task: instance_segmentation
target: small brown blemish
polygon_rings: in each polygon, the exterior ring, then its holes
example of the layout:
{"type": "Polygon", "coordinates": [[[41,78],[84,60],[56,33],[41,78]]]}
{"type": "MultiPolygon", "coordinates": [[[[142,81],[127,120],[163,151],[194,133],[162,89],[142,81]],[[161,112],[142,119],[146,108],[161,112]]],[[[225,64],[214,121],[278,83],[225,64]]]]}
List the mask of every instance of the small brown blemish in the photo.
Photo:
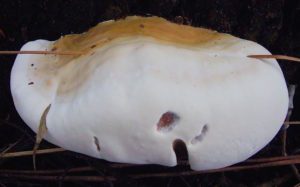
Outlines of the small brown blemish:
{"type": "Polygon", "coordinates": [[[57,49],[57,47],[54,47],[50,50],[52,51],[56,51],[57,49]]]}
{"type": "Polygon", "coordinates": [[[144,24],[140,24],[140,26],[139,24],[140,28],[144,28],[145,27],[144,24]]]}
{"type": "Polygon", "coordinates": [[[28,85],[33,85],[35,83],[33,82],[29,82],[28,85]]]}
{"type": "Polygon", "coordinates": [[[198,142],[201,142],[203,139],[208,130],[208,126],[206,123],[202,128],[200,134],[196,136],[192,139],[191,144],[194,144],[198,142]]]}
{"type": "Polygon", "coordinates": [[[100,146],[98,138],[94,136],[94,143],[96,146],[98,153],[100,150],[100,146]]]}
{"type": "Polygon", "coordinates": [[[92,49],[96,47],[97,45],[95,45],[95,44],[90,47],[92,49]]]}
{"type": "Polygon", "coordinates": [[[157,125],[157,130],[159,131],[163,129],[172,130],[173,127],[175,122],[178,120],[179,120],[179,116],[176,114],[172,112],[168,111],[169,112],[164,113],[161,117],[157,125]]]}

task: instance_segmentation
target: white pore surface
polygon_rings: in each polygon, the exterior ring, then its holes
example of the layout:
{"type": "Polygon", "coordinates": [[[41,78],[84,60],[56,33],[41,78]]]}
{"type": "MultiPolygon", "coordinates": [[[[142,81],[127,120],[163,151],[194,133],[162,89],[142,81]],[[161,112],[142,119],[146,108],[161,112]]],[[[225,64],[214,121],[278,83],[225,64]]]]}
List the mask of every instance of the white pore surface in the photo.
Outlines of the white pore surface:
{"type": "MultiPolygon", "coordinates": [[[[42,114],[46,107],[51,104],[47,119],[48,133],[46,139],[51,142],[66,149],[94,157],[116,162],[144,164],[159,164],[169,166],[177,165],[176,156],[173,149],[173,141],[179,139],[186,144],[191,168],[195,170],[213,169],[228,166],[247,159],[261,149],[275,136],[284,120],[288,106],[288,95],[285,81],[280,68],[275,60],[259,60],[245,57],[250,54],[270,54],[266,49],[253,42],[237,39],[221,42],[213,46],[194,48],[187,48],[165,44],[146,38],[136,38],[113,43],[80,60],[84,60],[80,67],[74,63],[60,69],[57,75],[50,68],[48,73],[39,74],[34,72],[46,64],[57,62],[57,57],[44,55],[18,55],[11,74],[11,90],[16,108],[23,120],[36,132],[42,114]],[[72,71],[81,71],[93,65],[88,77],[83,84],[67,93],[60,94],[58,89],[61,84],[69,84],[69,82],[60,82],[65,70],[72,71]],[[169,111],[175,113],[179,118],[171,131],[157,131],[157,124],[162,115],[169,111]],[[53,83],[49,86],[45,86],[45,82],[50,79],[53,83]],[[96,138],[99,142],[100,152],[95,143],[96,138]],[[27,84],[34,81],[32,85],[27,84]]],[[[51,48],[52,43],[44,40],[37,40],[24,45],[22,50],[43,50],[51,48]]]]}

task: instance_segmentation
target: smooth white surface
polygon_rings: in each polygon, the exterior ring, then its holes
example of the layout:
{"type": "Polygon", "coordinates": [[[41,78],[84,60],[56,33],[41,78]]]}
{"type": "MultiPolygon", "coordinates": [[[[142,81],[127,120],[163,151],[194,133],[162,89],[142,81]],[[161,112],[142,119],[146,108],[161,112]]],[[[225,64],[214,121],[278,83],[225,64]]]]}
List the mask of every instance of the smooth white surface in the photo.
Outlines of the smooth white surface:
{"type": "MultiPolygon", "coordinates": [[[[140,37],[126,39],[98,49],[93,55],[87,55],[68,64],[57,70],[49,68],[49,72],[35,73],[47,65],[57,61],[57,57],[50,55],[18,55],[11,74],[11,89],[15,105],[21,117],[36,132],[43,111],[51,102],[51,108],[47,117],[48,133],[46,139],[51,142],[66,149],[115,162],[146,164],[152,163],[170,166],[176,165],[176,156],[172,147],[173,140],[180,139],[184,141],[188,150],[190,166],[195,170],[211,169],[224,167],[244,160],[251,156],[261,149],[275,136],[284,120],[288,105],[288,95],[285,81],[279,66],[275,60],[260,60],[247,58],[247,54],[270,54],[267,50],[256,43],[235,38],[209,46],[187,48],[159,43],[152,39],[140,37]],[[168,132],[158,132],[156,126],[162,114],[169,111],[176,113],[180,118],[174,128],[168,132]],[[201,141],[195,139],[201,132],[205,124],[208,130],[201,136],[201,141]],[[99,141],[101,149],[99,153],[94,142],[95,136],[99,141]],[[80,79],[80,86],[72,87],[67,85],[74,85],[80,79]],[[51,79],[50,86],[45,83],[51,79]],[[36,69],[30,66],[33,62],[36,69]],[[32,80],[34,85],[28,85],[32,80]]],[[[52,43],[44,40],[38,40],[24,45],[22,50],[42,50],[51,48],[52,43]]]]}

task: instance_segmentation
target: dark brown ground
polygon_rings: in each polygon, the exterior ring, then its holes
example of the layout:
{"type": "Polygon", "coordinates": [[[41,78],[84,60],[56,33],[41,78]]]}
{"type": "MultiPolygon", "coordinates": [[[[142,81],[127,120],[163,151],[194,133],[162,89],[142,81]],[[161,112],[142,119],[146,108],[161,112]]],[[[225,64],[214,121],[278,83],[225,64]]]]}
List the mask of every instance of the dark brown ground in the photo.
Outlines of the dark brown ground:
{"type": "MultiPolygon", "coordinates": [[[[0,0],[0,50],[18,50],[25,42],[41,38],[50,40],[54,40],[65,34],[82,32],[104,20],[121,18],[130,15],[145,15],[149,14],[163,17],[173,21],[209,28],[228,33],[247,39],[255,41],[267,47],[272,53],[285,54],[299,57],[300,47],[300,1],[285,0],[222,0],[200,0],[196,1],[178,0],[146,0],[142,1],[136,0],[127,1],[99,0],[58,0],[54,1],[46,0],[29,1],[21,0],[0,0]]],[[[100,183],[104,186],[114,185],[119,186],[230,186],[292,186],[298,183],[292,170],[287,166],[268,169],[258,169],[246,171],[196,175],[197,176],[153,179],[132,180],[126,176],[126,172],[146,173],[170,170],[163,167],[155,167],[151,166],[124,170],[112,170],[106,167],[104,162],[89,158],[70,152],[37,157],[38,169],[53,169],[58,168],[65,169],[77,166],[84,166],[89,165],[96,166],[100,173],[110,174],[117,177],[118,181],[112,184],[108,183],[100,183]]],[[[32,149],[34,136],[33,132],[24,124],[16,112],[11,98],[9,85],[10,73],[15,56],[0,56],[0,152],[4,150],[8,145],[20,140],[17,146],[10,151],[27,150],[32,149]]],[[[96,183],[77,182],[67,183],[62,180],[58,182],[44,182],[36,180],[22,180],[18,178],[0,176],[0,186],[90,186],[96,186],[96,183]]],[[[0,159],[0,169],[32,169],[31,157],[10,159],[0,159]]],[[[300,84],[300,73],[299,64],[288,62],[280,62],[288,84],[300,84]]],[[[287,150],[290,155],[300,148],[299,127],[295,126],[289,128],[288,133],[287,150]]],[[[276,156],[280,155],[281,144],[278,136],[269,145],[256,156],[276,156]]],[[[295,108],[291,120],[300,120],[300,90],[297,91],[295,101],[295,108]]],[[[48,143],[43,143],[42,148],[52,147],[48,143]]],[[[170,171],[182,171],[182,168],[174,168],[170,171]]],[[[82,173],[86,175],[96,173],[82,173]]]]}

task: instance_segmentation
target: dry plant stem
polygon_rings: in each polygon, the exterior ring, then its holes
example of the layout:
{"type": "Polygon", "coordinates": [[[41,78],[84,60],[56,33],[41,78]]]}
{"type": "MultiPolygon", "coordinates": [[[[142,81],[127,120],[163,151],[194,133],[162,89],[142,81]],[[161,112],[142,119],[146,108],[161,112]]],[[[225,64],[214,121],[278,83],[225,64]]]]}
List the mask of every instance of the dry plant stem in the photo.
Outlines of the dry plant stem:
{"type": "MultiPolygon", "coordinates": [[[[0,51],[0,55],[8,55],[25,54],[32,54],[55,55],[72,55],[81,55],[85,54],[85,52],[75,51],[0,51]]],[[[300,58],[283,55],[248,55],[247,57],[251,58],[264,59],[275,59],[293,61],[300,62],[300,58]]]]}
{"type": "Polygon", "coordinates": [[[282,155],[285,156],[287,156],[286,149],[286,144],[287,134],[287,130],[289,126],[287,124],[283,124],[282,130],[283,130],[281,137],[282,144],[282,148],[281,152],[282,150],[282,155]]]}
{"type": "Polygon", "coordinates": [[[36,137],[35,146],[34,144],[33,153],[33,166],[35,171],[36,169],[36,162],[35,158],[36,152],[37,151],[39,146],[41,142],[44,138],[47,132],[46,119],[48,113],[51,107],[51,104],[49,104],[44,111],[41,117],[39,126],[38,131],[36,137]]]}
{"type": "MultiPolygon", "coordinates": [[[[135,174],[131,174],[127,176],[131,178],[133,179],[154,178],[172,177],[181,176],[186,176],[197,175],[207,173],[227,172],[232,171],[239,171],[252,169],[256,169],[270,167],[281,166],[293,164],[300,164],[300,159],[293,159],[291,160],[284,160],[273,162],[263,163],[251,165],[241,166],[235,166],[224,168],[211,170],[201,171],[191,171],[173,172],[155,173],[135,174]]],[[[114,181],[118,180],[114,177],[110,176],[105,177],[101,176],[66,176],[62,177],[58,176],[45,176],[37,175],[33,173],[29,175],[20,174],[4,173],[0,173],[0,176],[3,177],[12,178],[16,178],[25,180],[29,180],[52,181],[78,181],[95,182],[110,181],[114,181]]]]}
{"type": "MultiPolygon", "coordinates": [[[[92,167],[87,166],[83,167],[79,167],[67,169],[63,169],[45,170],[35,170],[37,171],[31,170],[4,170],[6,169],[0,170],[0,174],[3,173],[17,174],[44,175],[52,175],[56,174],[56,175],[65,173],[69,173],[86,172],[94,171],[96,170],[92,167]]],[[[244,165],[247,166],[269,163],[272,163],[280,161],[296,161],[300,160],[300,155],[295,155],[291,156],[285,156],[266,158],[250,159],[240,164],[251,164],[249,165],[244,165]]],[[[133,167],[141,167],[146,166],[148,165],[144,165],[126,164],[113,163],[109,165],[111,166],[110,167],[114,169],[119,169],[133,167]]],[[[184,166],[182,165],[188,166],[188,162],[187,161],[183,161],[177,164],[182,166],[184,166]]]]}
{"type": "Polygon", "coordinates": [[[35,54],[52,55],[69,55],[73,56],[80,55],[84,54],[84,52],[74,51],[0,51],[0,55],[7,55],[24,54],[35,54]]]}
{"type": "MultiPolygon", "coordinates": [[[[10,158],[26,156],[32,156],[34,151],[20,151],[22,152],[18,152],[6,153],[0,156],[0,158],[10,158]]],[[[47,149],[37,150],[36,153],[37,155],[41,154],[45,154],[56,153],[66,151],[62,148],[49,148],[51,149],[47,149]]]]}
{"type": "Polygon", "coordinates": [[[262,59],[271,59],[286,60],[291,61],[300,62],[300,58],[294,57],[283,55],[248,55],[247,57],[251,58],[262,59]]]}
{"type": "MultiPolygon", "coordinates": [[[[252,162],[264,162],[271,161],[286,160],[295,158],[299,158],[300,160],[300,155],[294,155],[290,156],[282,156],[276,157],[266,158],[250,159],[245,162],[247,162],[251,163],[252,162]]],[[[1,154],[0,158],[13,158],[18,157],[31,156],[33,155],[33,151],[19,151],[21,152],[3,153],[1,154]]],[[[48,148],[50,149],[45,149],[37,150],[36,153],[37,155],[42,154],[49,154],[61,152],[67,151],[65,149],[61,148],[48,148]]],[[[135,166],[139,166],[140,165],[130,164],[112,164],[113,168],[119,168],[135,166]]],[[[177,164],[182,165],[187,165],[187,161],[181,161],[177,164]]]]}
{"type": "MultiPolygon", "coordinates": [[[[295,92],[295,88],[297,88],[293,85],[290,85],[288,89],[289,91],[289,107],[288,112],[286,117],[286,121],[289,121],[290,119],[291,113],[292,115],[293,105],[293,99],[295,92]]],[[[284,123],[282,127],[282,131],[283,131],[281,136],[282,142],[282,154],[283,156],[287,156],[286,149],[287,130],[289,126],[289,124],[284,123]]]]}
{"type": "Polygon", "coordinates": [[[291,125],[300,125],[300,121],[288,121],[284,122],[284,124],[291,125]]]}
{"type": "Polygon", "coordinates": [[[300,155],[290,155],[288,156],[283,156],[273,157],[265,158],[249,159],[244,162],[246,163],[259,163],[272,162],[276,161],[287,160],[300,159],[300,155]]]}
{"type": "MultiPolygon", "coordinates": [[[[295,93],[297,86],[298,85],[289,85],[289,108],[288,113],[286,119],[286,121],[289,121],[293,111],[294,105],[294,101],[293,103],[295,93]]],[[[289,124],[283,124],[282,142],[282,154],[283,156],[287,156],[286,148],[287,134],[287,129],[289,128],[289,124]]],[[[300,180],[300,176],[299,172],[297,168],[294,164],[291,164],[290,166],[293,172],[298,180],[299,182],[300,180]]]]}
{"type": "Polygon", "coordinates": [[[292,164],[291,167],[295,175],[298,180],[299,182],[300,180],[300,176],[298,168],[294,165],[296,164],[292,164]]]}
{"type": "Polygon", "coordinates": [[[8,146],[5,150],[0,153],[0,158],[3,158],[3,155],[11,149],[16,145],[23,139],[21,137],[19,140],[12,144],[8,146]]]}
{"type": "Polygon", "coordinates": [[[226,172],[229,171],[239,171],[251,169],[255,169],[269,167],[281,166],[293,164],[300,164],[300,159],[293,159],[289,160],[284,160],[272,162],[256,164],[252,165],[240,166],[235,166],[224,168],[211,170],[201,171],[187,171],[176,173],[163,173],[145,174],[141,174],[135,177],[138,179],[138,178],[155,177],[160,177],[177,176],[179,175],[184,176],[201,174],[208,173],[226,172]]]}
{"type": "Polygon", "coordinates": [[[89,166],[84,166],[86,167],[79,167],[67,169],[62,169],[44,170],[18,170],[6,169],[0,170],[0,174],[3,173],[9,174],[7,173],[13,174],[17,174],[38,175],[56,175],[66,173],[70,173],[87,172],[93,171],[95,170],[94,168],[89,166]]]}

